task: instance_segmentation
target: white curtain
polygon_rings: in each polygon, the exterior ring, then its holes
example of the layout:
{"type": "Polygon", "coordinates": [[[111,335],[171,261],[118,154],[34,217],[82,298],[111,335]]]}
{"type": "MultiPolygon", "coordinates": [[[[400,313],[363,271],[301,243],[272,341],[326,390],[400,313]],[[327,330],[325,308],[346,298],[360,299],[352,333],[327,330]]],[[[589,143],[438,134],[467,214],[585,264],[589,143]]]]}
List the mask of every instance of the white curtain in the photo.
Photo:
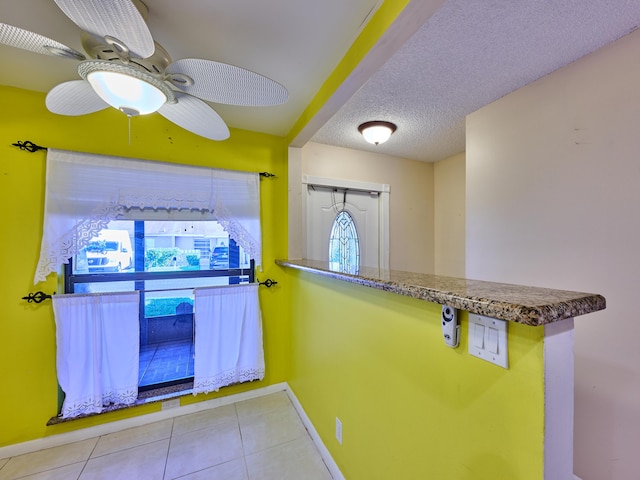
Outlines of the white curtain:
{"type": "Polygon", "coordinates": [[[153,211],[156,220],[163,220],[156,213],[165,211],[167,219],[199,220],[215,218],[236,242],[260,265],[261,259],[259,173],[224,170],[49,149],[47,155],[47,170],[43,234],[40,256],[34,282],[44,281],[48,274],[56,271],[83,247],[112,220],[127,218],[153,211]]]}
{"type": "Polygon", "coordinates": [[[139,292],[124,292],[126,293],[52,295],[56,327],[57,354],[56,363],[59,383],[66,396],[62,408],[62,417],[69,418],[102,411],[104,406],[111,404],[129,405],[135,403],[138,391],[139,353],[139,292]]]}
{"type": "Polygon", "coordinates": [[[221,387],[236,383],[264,379],[265,368],[262,335],[262,326],[257,284],[201,288],[195,289],[195,321],[194,394],[216,391],[221,387]]]}

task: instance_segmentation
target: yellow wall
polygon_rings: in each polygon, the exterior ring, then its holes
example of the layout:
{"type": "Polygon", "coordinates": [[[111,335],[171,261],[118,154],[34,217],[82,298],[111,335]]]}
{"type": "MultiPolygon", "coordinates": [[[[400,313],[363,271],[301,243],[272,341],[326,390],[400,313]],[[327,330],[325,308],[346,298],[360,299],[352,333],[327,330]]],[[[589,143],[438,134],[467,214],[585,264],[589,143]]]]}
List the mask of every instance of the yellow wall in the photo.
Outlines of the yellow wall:
{"type": "Polygon", "coordinates": [[[543,329],[509,323],[510,370],[506,370],[471,356],[467,352],[467,317],[462,318],[463,335],[460,348],[446,348],[441,334],[439,305],[296,271],[288,270],[285,287],[292,293],[292,357],[289,383],[345,477],[350,480],[399,479],[436,479],[477,480],[514,479],[523,480],[543,478],[544,393],[543,388],[543,329]],[[343,422],[343,445],[335,440],[335,416],[343,422]]]}
{"type": "MultiPolygon", "coordinates": [[[[0,379],[2,391],[0,398],[0,447],[75,429],[158,410],[159,405],[141,407],[50,427],[44,425],[57,412],[57,387],[55,371],[55,334],[51,303],[29,304],[20,297],[37,290],[51,292],[57,289],[55,274],[34,288],[33,277],[38,257],[42,231],[43,199],[45,184],[45,152],[28,153],[10,145],[19,140],[30,140],[41,145],[56,148],[247,171],[269,171],[278,177],[261,181],[261,194],[264,270],[258,278],[277,277],[279,270],[272,261],[287,256],[287,188],[286,143],[282,138],[232,129],[230,140],[215,142],[190,134],[157,115],[132,119],[132,143],[128,145],[127,117],[112,109],[81,117],[64,117],[49,113],[44,106],[44,94],[0,86],[0,202],[2,213],[0,248],[2,255],[0,334],[0,379]]],[[[222,393],[183,398],[183,404],[285,381],[288,357],[288,318],[279,306],[286,301],[284,288],[260,291],[263,314],[267,373],[264,381],[224,389],[222,393]]]]}

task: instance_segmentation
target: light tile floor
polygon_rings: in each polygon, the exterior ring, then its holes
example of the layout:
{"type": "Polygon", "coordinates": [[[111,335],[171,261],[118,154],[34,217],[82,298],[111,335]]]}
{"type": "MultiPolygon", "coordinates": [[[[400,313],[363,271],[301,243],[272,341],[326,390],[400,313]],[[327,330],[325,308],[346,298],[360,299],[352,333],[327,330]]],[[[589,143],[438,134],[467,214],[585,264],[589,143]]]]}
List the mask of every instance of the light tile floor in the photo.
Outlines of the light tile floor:
{"type": "Polygon", "coordinates": [[[331,480],[331,476],[322,459],[285,392],[269,395],[146,425],[74,443],[0,460],[0,479],[59,480],[173,480],[331,480]]]}

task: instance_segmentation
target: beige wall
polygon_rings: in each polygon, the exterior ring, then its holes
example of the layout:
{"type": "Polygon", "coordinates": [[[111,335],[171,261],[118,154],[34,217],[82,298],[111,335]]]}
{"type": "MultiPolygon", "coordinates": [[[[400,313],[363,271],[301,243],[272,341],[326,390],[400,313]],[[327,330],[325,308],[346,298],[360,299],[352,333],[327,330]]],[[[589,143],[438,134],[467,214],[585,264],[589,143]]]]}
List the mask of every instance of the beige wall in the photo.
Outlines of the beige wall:
{"type": "Polygon", "coordinates": [[[575,473],[585,480],[626,480],[637,477],[640,470],[640,358],[637,292],[640,269],[640,55],[640,30],[619,41],[485,107],[467,118],[466,259],[468,277],[601,293],[607,297],[607,310],[575,319],[575,473]]]}
{"type": "MultiPolygon", "coordinates": [[[[391,269],[428,273],[434,273],[434,235],[433,231],[434,217],[433,164],[314,143],[310,143],[301,149],[301,174],[340,179],[390,184],[389,212],[390,220],[390,245],[389,264],[391,269]]],[[[290,150],[290,161],[296,157],[296,153],[290,150]]],[[[290,244],[290,251],[296,250],[290,244]]],[[[290,166],[290,171],[298,169],[290,166]]]]}
{"type": "Polygon", "coordinates": [[[435,274],[456,277],[465,277],[465,154],[461,153],[434,164],[434,246],[435,274]]]}

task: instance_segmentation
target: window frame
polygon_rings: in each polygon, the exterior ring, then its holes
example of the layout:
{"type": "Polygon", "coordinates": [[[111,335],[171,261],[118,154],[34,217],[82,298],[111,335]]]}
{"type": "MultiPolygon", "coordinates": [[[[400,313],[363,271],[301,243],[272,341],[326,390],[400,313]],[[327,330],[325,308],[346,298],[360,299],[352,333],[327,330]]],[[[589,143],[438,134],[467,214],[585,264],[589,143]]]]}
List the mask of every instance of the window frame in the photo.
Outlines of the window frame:
{"type": "Polygon", "coordinates": [[[69,258],[68,264],[64,264],[64,293],[75,293],[75,284],[127,281],[140,282],[150,280],[167,280],[185,278],[230,277],[249,276],[249,283],[255,283],[255,259],[251,258],[249,268],[238,268],[178,271],[164,271],[158,272],[136,271],[136,267],[143,265],[145,249],[144,236],[144,230],[140,228],[139,224],[144,225],[145,220],[137,220],[133,219],[135,232],[134,265],[134,271],[123,272],[81,273],[73,273],[73,257],[69,258]],[[142,261],[138,259],[138,251],[142,247],[142,261]]]}
{"type": "MultiPolygon", "coordinates": [[[[64,292],[68,294],[75,293],[76,284],[126,281],[127,282],[134,282],[134,290],[140,292],[141,302],[140,317],[144,315],[144,302],[145,294],[159,291],[155,289],[145,290],[138,287],[146,281],[199,278],[232,277],[248,277],[248,283],[255,283],[256,279],[255,270],[255,259],[251,258],[248,268],[237,268],[177,271],[135,271],[135,266],[139,263],[138,256],[139,246],[142,246],[142,253],[140,258],[144,259],[144,235],[139,236],[140,232],[138,222],[144,224],[144,220],[133,220],[135,227],[136,235],[136,244],[134,259],[134,271],[120,272],[73,273],[73,256],[63,268],[64,284],[64,292]]],[[[167,387],[188,384],[193,382],[193,376],[183,378],[150,385],[138,386],[138,393],[160,391],[167,387]]],[[[179,290],[189,289],[186,287],[179,290]]],[[[172,290],[169,288],[161,290],[172,290]]]]}
{"type": "Polygon", "coordinates": [[[232,268],[224,270],[199,270],[167,272],[139,272],[109,273],[98,273],[76,274],[72,273],[73,269],[73,259],[69,259],[69,263],[64,266],[64,287],[65,293],[74,293],[75,289],[75,284],[82,283],[94,283],[107,282],[130,281],[165,280],[180,278],[226,277],[249,276],[249,283],[254,283],[255,279],[255,259],[250,259],[250,268],[232,268]]]}

